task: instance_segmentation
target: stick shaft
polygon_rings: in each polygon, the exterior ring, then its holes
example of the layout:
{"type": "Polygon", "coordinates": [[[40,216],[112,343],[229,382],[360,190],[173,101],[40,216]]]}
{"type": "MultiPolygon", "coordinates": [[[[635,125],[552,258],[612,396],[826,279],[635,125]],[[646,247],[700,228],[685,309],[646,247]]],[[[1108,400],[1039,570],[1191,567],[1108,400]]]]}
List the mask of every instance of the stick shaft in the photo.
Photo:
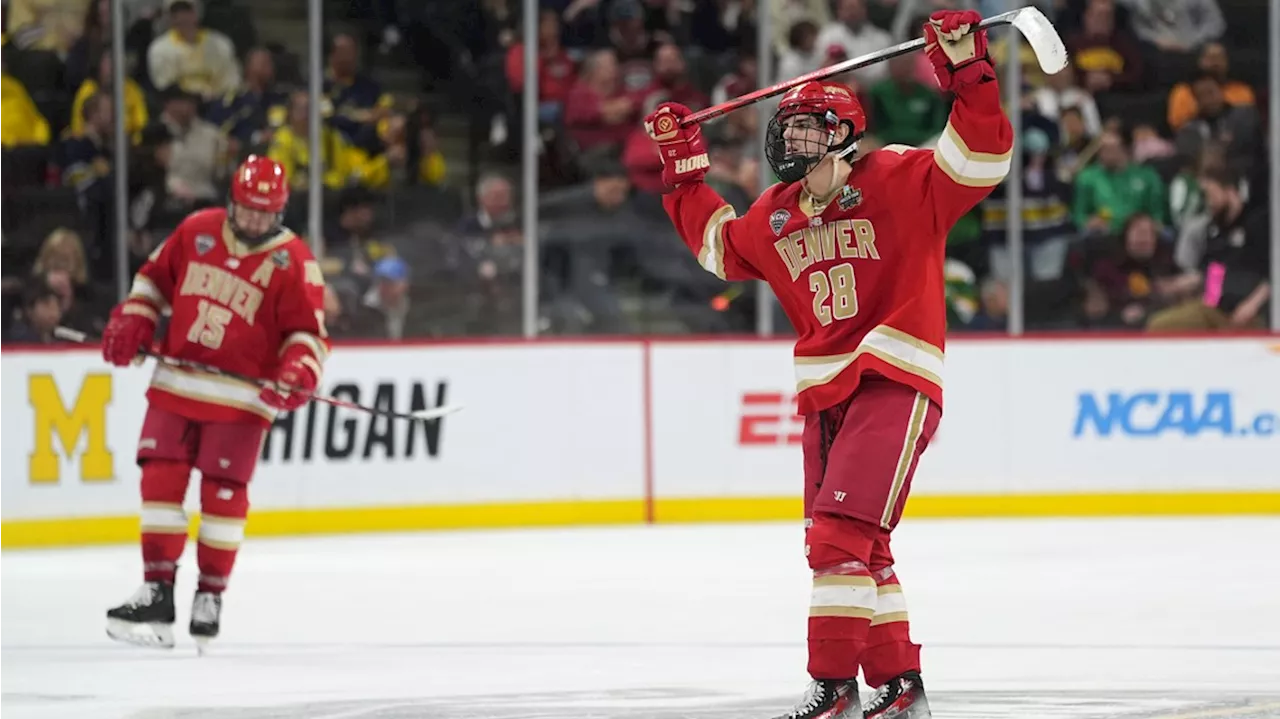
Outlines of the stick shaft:
{"type": "MultiPolygon", "coordinates": [[[[681,122],[682,126],[703,123],[733,111],[785,92],[806,82],[818,81],[868,66],[921,49],[925,46],[924,38],[916,38],[891,47],[844,61],[752,92],[687,116],[681,122]]],[[[1013,10],[984,19],[974,30],[1012,24],[1012,18],[1022,10],[1013,10]]]]}
{"type": "MultiPolygon", "coordinates": [[[[316,393],[308,395],[310,400],[380,416],[412,420],[428,420],[451,413],[455,408],[445,406],[416,413],[402,413],[374,408],[316,393]]],[[[169,366],[180,367],[231,378],[248,383],[255,384],[263,388],[275,387],[270,381],[220,369],[215,366],[165,355],[147,350],[142,350],[138,354],[169,366]]],[[[54,331],[55,337],[78,343],[90,342],[88,335],[80,331],[58,326],[54,331]]]]}

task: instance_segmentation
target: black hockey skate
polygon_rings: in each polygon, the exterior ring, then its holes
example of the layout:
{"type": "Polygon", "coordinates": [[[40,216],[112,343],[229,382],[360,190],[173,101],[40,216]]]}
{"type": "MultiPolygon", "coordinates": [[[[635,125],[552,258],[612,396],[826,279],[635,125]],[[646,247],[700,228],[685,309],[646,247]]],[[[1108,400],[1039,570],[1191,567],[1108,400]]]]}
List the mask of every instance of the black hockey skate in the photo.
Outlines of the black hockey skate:
{"type": "Polygon", "coordinates": [[[775,719],[860,719],[864,716],[860,702],[857,679],[846,680],[814,680],[809,686],[802,701],[788,713],[775,717],[775,719]]]}
{"type": "Polygon", "coordinates": [[[107,611],[107,633],[112,639],[142,646],[160,648],[172,648],[174,644],[173,625],[175,621],[175,610],[172,583],[151,581],[145,583],[123,604],[107,611]]]}
{"type": "Polygon", "coordinates": [[[896,677],[877,689],[876,695],[863,708],[866,719],[931,719],[931,713],[919,672],[910,671],[896,677]]]}
{"type": "Polygon", "coordinates": [[[199,653],[204,654],[210,641],[218,636],[220,627],[221,601],[221,595],[208,592],[197,591],[194,597],[189,632],[196,642],[199,653]]]}

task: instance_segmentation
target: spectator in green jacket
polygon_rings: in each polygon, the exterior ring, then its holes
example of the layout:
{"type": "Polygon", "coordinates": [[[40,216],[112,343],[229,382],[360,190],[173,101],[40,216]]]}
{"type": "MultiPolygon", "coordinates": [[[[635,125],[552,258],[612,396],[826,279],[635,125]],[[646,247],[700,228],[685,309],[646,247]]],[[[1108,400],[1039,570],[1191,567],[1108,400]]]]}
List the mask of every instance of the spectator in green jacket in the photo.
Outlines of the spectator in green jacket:
{"type": "Polygon", "coordinates": [[[926,86],[915,78],[916,59],[915,55],[902,55],[888,61],[889,78],[876,83],[870,89],[870,116],[874,134],[884,144],[904,144],[914,147],[921,146],[938,135],[944,127],[948,117],[948,106],[935,87],[926,86]]]}
{"type": "Polygon", "coordinates": [[[1073,219],[1082,231],[1091,234],[1119,233],[1130,216],[1137,212],[1145,212],[1162,225],[1167,224],[1168,210],[1164,182],[1153,168],[1131,162],[1121,134],[1108,130],[1101,136],[1097,162],[1082,170],[1076,177],[1073,219]]]}

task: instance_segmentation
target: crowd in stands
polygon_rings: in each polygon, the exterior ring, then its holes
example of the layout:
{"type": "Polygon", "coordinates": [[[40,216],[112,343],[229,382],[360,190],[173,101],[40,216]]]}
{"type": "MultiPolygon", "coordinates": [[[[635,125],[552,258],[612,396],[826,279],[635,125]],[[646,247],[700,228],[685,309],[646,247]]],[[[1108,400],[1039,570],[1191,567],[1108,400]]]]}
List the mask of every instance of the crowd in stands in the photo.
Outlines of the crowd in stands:
{"type": "MultiPolygon", "coordinates": [[[[117,289],[116,243],[126,246],[132,272],[190,210],[224,204],[228,172],[248,153],[264,153],[284,164],[295,191],[286,224],[307,234],[311,102],[322,104],[323,265],[331,330],[338,336],[387,338],[520,333],[524,249],[519,200],[524,52],[517,0],[326,0],[324,95],[311,98],[301,69],[306,47],[259,40],[252,6],[241,0],[126,0],[124,108],[114,109],[110,0],[6,0],[4,37],[3,132],[4,340],[44,343],[57,323],[99,332],[117,289]],[[115,238],[114,123],[122,121],[129,146],[127,237],[115,238]]],[[[1265,9],[1247,0],[1039,0],[1069,45],[1073,67],[1046,78],[1024,44],[1013,58],[1003,34],[992,37],[996,63],[1021,63],[1021,205],[1027,329],[1229,330],[1266,327],[1269,309],[1265,9]]],[[[750,333],[756,325],[755,283],[727,286],[699,268],[672,230],[661,208],[660,163],[639,122],[659,102],[674,100],[698,109],[756,89],[762,61],[770,78],[784,79],[910,38],[932,9],[967,5],[990,15],[1010,8],[1003,0],[541,0],[538,27],[539,328],[550,333],[750,333]],[[762,12],[769,13],[771,57],[755,56],[762,12]]],[[[951,330],[1003,331],[1007,326],[1012,261],[1007,244],[1008,187],[1002,185],[949,233],[947,271],[951,330]]],[[[870,116],[863,151],[891,143],[930,147],[946,122],[951,99],[939,93],[924,55],[916,53],[846,75],[870,116]]],[[[731,113],[704,127],[712,164],[708,180],[741,213],[772,179],[761,168],[763,130],[756,110],[731,113]]],[[[296,26],[305,27],[305,5],[284,3],[296,26]]]]}

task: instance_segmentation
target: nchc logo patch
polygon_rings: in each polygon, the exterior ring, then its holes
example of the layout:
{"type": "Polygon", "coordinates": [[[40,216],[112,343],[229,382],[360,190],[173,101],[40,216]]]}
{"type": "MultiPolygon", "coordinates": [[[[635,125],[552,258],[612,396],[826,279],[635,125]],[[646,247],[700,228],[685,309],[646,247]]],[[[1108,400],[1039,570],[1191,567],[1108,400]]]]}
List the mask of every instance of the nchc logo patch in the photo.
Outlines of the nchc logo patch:
{"type": "Polygon", "coordinates": [[[778,209],[771,214],[769,222],[771,228],[775,234],[775,236],[779,236],[791,217],[791,213],[785,209],[778,209]]]}

